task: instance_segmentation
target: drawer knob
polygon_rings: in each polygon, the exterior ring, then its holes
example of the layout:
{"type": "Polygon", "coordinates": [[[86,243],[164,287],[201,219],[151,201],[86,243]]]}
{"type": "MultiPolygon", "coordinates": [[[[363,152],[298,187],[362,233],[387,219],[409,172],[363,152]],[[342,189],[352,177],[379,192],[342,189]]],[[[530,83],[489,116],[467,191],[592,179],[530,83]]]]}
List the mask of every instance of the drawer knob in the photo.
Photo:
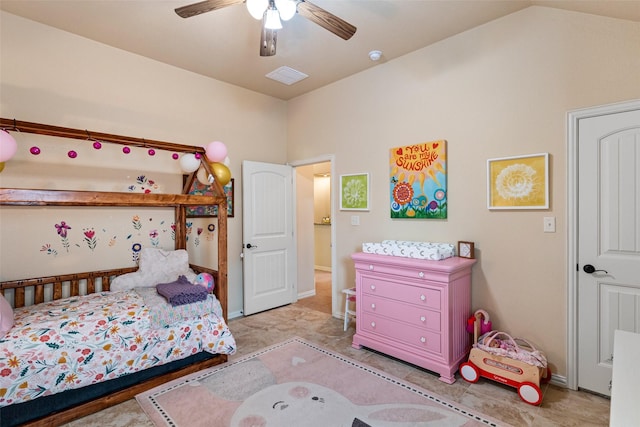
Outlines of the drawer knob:
{"type": "Polygon", "coordinates": [[[373,265],[369,265],[369,270],[374,270],[374,266],[373,265]]]}
{"type": "Polygon", "coordinates": [[[370,285],[370,289],[373,290],[377,289],[376,288],[376,286],[374,285],[370,285]]]}
{"type": "Polygon", "coordinates": [[[421,316],[420,318],[421,322],[425,322],[426,321],[426,317],[425,316],[421,316]]]}
{"type": "Polygon", "coordinates": [[[426,343],[426,339],[425,337],[421,337],[420,339],[421,343],[426,343]]]}
{"type": "Polygon", "coordinates": [[[426,301],[426,297],[423,293],[420,297],[421,302],[422,301],[426,301]]]}
{"type": "Polygon", "coordinates": [[[371,306],[371,308],[375,310],[376,306],[375,303],[372,303],[371,306]]]}
{"type": "Polygon", "coordinates": [[[375,328],[376,325],[375,322],[371,322],[371,327],[375,328]]]}
{"type": "Polygon", "coordinates": [[[422,278],[424,277],[424,272],[419,272],[419,277],[422,278]]]}

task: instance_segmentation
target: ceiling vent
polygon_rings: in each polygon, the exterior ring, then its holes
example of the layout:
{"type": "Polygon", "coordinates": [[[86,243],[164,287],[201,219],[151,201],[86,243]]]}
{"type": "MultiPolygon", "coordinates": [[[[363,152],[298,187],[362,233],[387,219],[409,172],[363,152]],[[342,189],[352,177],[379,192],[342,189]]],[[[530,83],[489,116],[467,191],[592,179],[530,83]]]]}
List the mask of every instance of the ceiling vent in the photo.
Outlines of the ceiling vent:
{"type": "Polygon", "coordinates": [[[287,66],[283,66],[267,74],[266,73],[266,77],[287,85],[291,85],[296,83],[308,77],[308,75],[287,66]]]}

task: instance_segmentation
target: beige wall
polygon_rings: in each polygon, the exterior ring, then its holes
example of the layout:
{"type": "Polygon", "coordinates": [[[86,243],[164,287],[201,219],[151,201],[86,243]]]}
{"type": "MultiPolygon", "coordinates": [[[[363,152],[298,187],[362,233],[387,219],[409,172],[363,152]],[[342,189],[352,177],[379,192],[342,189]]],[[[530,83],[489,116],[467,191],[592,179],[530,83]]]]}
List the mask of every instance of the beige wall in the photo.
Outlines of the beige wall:
{"type": "Polygon", "coordinates": [[[349,254],[360,249],[361,242],[400,239],[440,242],[475,241],[478,262],[473,271],[473,308],[487,309],[496,327],[530,339],[545,349],[555,374],[566,375],[567,312],[566,217],[566,114],[568,110],[640,97],[640,24],[540,7],[532,7],[376,67],[289,102],[288,161],[313,157],[328,152],[335,154],[335,175],[365,172],[371,173],[371,211],[360,213],[360,226],[350,226],[351,211],[335,214],[338,291],[353,282],[355,274],[349,254]],[[388,149],[392,147],[439,139],[448,140],[448,185],[449,219],[442,221],[389,219],[388,149]],[[534,153],[551,153],[551,208],[544,211],[489,211],[486,206],[486,159],[534,153]],[[543,216],[556,216],[557,233],[543,233],[543,216]]]}
{"type": "MultiPolygon", "coordinates": [[[[242,201],[240,187],[241,162],[246,159],[277,163],[286,162],[286,119],[287,104],[283,101],[255,93],[110,47],[6,13],[1,11],[0,18],[0,115],[7,118],[192,145],[205,145],[214,140],[221,140],[228,146],[232,175],[236,178],[235,217],[229,220],[229,314],[233,315],[242,309],[241,218],[242,201]]],[[[24,173],[10,160],[0,177],[0,185],[12,175],[24,173]]],[[[210,265],[213,257],[202,251],[191,254],[195,261],[210,265]]],[[[8,242],[3,238],[1,253],[16,250],[15,240],[8,242]]],[[[20,135],[20,146],[28,146],[30,135],[20,135]]],[[[2,268],[2,278],[10,274],[9,268],[2,268]]],[[[53,173],[53,168],[45,166],[47,173],[53,173]]],[[[84,171],[90,182],[92,173],[84,171]]],[[[2,234],[7,224],[2,219],[2,234]]],[[[50,185],[56,185],[56,179],[51,178],[50,185]]],[[[194,220],[196,226],[204,221],[194,220]]],[[[22,154],[30,161],[29,154],[22,154]]],[[[24,234],[24,241],[31,240],[24,234]]]]}

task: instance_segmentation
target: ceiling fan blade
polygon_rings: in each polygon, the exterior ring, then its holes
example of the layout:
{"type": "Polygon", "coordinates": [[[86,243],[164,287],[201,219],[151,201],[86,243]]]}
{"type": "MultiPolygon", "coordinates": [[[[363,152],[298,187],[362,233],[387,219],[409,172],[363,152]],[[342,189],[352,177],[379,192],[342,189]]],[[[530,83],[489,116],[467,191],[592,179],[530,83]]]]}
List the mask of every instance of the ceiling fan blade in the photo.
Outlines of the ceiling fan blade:
{"type": "Polygon", "coordinates": [[[198,15],[204,13],[219,9],[236,4],[243,3],[245,0],[207,0],[181,7],[175,9],[175,11],[181,18],[186,18],[198,15]]]}
{"type": "Polygon", "coordinates": [[[277,31],[272,29],[266,29],[263,24],[261,32],[260,51],[260,56],[266,57],[267,56],[275,56],[276,52],[277,31]]]}
{"type": "Polygon", "coordinates": [[[301,0],[297,6],[297,10],[301,15],[317,24],[345,40],[349,40],[356,32],[357,28],[342,19],[319,7],[305,0],[301,0]]]}

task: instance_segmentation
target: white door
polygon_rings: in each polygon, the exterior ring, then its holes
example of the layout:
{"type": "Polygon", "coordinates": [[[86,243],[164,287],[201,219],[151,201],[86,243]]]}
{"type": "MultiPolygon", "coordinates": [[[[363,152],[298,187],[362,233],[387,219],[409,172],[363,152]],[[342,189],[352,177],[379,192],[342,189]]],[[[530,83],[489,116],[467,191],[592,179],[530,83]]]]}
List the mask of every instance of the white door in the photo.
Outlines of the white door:
{"type": "Polygon", "coordinates": [[[296,274],[293,217],[292,166],[243,161],[243,254],[244,314],[248,315],[294,302],[296,293],[295,282],[296,274]]]}
{"type": "Polygon", "coordinates": [[[578,344],[578,387],[610,396],[610,382],[612,375],[613,343],[614,331],[618,329],[640,333],[640,102],[634,109],[583,118],[578,121],[578,252],[577,256],[578,344]]]}

